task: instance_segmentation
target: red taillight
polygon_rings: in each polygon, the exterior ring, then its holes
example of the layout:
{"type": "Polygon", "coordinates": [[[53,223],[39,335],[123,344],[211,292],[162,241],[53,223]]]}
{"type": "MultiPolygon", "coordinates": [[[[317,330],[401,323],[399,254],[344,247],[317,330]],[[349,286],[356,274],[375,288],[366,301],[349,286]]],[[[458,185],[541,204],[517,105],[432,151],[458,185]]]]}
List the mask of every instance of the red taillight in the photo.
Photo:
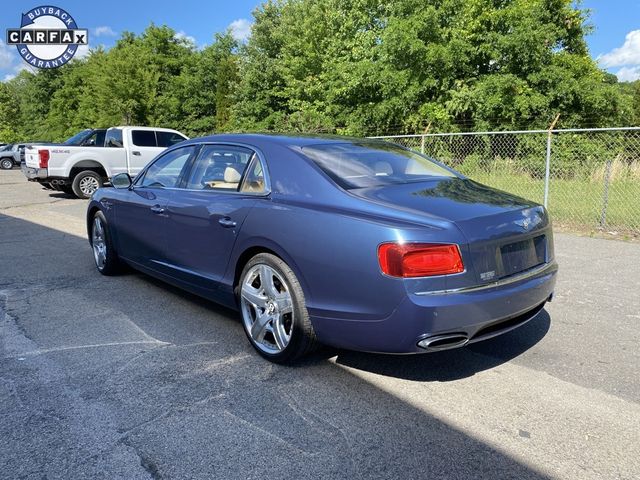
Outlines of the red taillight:
{"type": "Polygon", "coordinates": [[[383,243],[378,250],[378,258],[383,273],[396,277],[418,277],[453,274],[463,272],[464,267],[458,246],[454,244],[433,244],[411,243],[406,244],[390,243],[383,243]]]}
{"type": "Polygon", "coordinates": [[[39,167],[42,168],[48,168],[48,161],[49,163],[50,154],[48,150],[44,149],[40,150],[38,150],[39,158],[39,167]]]}

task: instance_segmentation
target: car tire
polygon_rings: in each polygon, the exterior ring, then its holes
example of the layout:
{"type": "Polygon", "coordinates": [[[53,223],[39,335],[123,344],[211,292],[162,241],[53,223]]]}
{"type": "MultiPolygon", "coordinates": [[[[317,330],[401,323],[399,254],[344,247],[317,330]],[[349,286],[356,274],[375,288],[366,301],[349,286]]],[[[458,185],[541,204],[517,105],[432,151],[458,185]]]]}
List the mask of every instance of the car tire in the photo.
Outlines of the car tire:
{"type": "Polygon", "coordinates": [[[78,198],[87,199],[99,188],[103,186],[103,178],[97,173],[90,170],[86,170],[78,173],[74,178],[72,184],[72,191],[78,198]]]}
{"type": "Polygon", "coordinates": [[[276,363],[290,363],[312,351],[318,343],[306,308],[304,294],[300,283],[291,269],[283,260],[272,254],[262,253],[250,259],[243,269],[237,289],[237,293],[244,330],[250,342],[262,357],[276,363]]]}
{"type": "Polygon", "coordinates": [[[91,225],[91,229],[89,236],[96,267],[101,274],[108,276],[114,275],[121,272],[122,268],[122,264],[118,256],[111,237],[106,218],[101,211],[97,211],[94,216],[91,225]]]}
{"type": "Polygon", "coordinates": [[[0,169],[9,170],[13,168],[13,160],[9,158],[4,158],[0,160],[0,169]]]}

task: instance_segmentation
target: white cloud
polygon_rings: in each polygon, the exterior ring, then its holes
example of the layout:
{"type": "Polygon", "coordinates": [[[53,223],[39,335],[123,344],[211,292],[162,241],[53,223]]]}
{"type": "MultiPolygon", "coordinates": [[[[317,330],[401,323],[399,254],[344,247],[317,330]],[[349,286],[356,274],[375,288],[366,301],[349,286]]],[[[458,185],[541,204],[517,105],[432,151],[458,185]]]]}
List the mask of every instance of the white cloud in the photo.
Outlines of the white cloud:
{"type": "Polygon", "coordinates": [[[25,62],[22,62],[20,63],[14,67],[14,72],[15,70],[16,74],[21,72],[21,71],[25,70],[29,71],[33,73],[34,72],[38,70],[25,62]]]}
{"type": "Polygon", "coordinates": [[[97,37],[113,37],[117,36],[117,32],[114,31],[111,27],[107,26],[100,26],[93,29],[93,34],[97,37]]]}
{"type": "Polygon", "coordinates": [[[178,40],[182,40],[195,46],[196,44],[196,38],[187,34],[183,31],[180,31],[175,33],[174,37],[178,40]]]}
{"type": "Polygon", "coordinates": [[[633,81],[640,78],[640,30],[633,30],[626,35],[625,40],[622,46],[618,47],[603,55],[598,56],[597,60],[602,67],[610,69],[617,67],[622,67],[615,73],[620,81],[633,81]]]}
{"type": "Polygon", "coordinates": [[[80,59],[81,59],[85,57],[90,54],[90,49],[88,45],[79,45],[77,49],[76,53],[73,58],[80,59]]]}
{"type": "Polygon", "coordinates": [[[5,74],[2,81],[5,82],[15,78],[17,74],[24,70],[31,71],[29,72],[34,73],[38,70],[36,68],[31,66],[24,62],[20,62],[20,63],[12,67],[12,73],[5,74]]]}
{"type": "Polygon", "coordinates": [[[633,67],[623,67],[615,73],[619,81],[624,82],[631,82],[640,79],[640,66],[633,67]]]}
{"type": "Polygon", "coordinates": [[[228,28],[229,28],[234,39],[241,42],[247,41],[251,34],[252,22],[246,19],[242,18],[233,21],[228,28]]]}
{"type": "Polygon", "coordinates": [[[9,46],[5,44],[1,39],[0,42],[0,69],[5,69],[10,68],[13,63],[14,59],[16,50],[14,46],[9,46]]]}
{"type": "Polygon", "coordinates": [[[598,60],[603,67],[607,68],[634,65],[640,65],[640,30],[635,30],[630,32],[626,35],[624,44],[620,47],[614,49],[610,52],[598,57],[598,60]]]}

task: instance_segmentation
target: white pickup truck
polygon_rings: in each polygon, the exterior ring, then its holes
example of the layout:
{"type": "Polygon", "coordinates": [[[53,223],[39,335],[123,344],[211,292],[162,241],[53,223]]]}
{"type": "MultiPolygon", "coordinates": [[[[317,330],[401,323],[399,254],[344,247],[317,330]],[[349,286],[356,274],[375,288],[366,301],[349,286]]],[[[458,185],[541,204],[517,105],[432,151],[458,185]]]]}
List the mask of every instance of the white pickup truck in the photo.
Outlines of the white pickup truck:
{"type": "Polygon", "coordinates": [[[58,189],[81,198],[88,198],[100,187],[118,173],[127,173],[134,176],[161,151],[188,138],[179,132],[169,129],[150,127],[121,126],[107,129],[104,147],[90,146],[44,145],[28,147],[25,152],[25,162],[22,166],[22,171],[29,181],[37,181],[46,187],[58,189]]]}

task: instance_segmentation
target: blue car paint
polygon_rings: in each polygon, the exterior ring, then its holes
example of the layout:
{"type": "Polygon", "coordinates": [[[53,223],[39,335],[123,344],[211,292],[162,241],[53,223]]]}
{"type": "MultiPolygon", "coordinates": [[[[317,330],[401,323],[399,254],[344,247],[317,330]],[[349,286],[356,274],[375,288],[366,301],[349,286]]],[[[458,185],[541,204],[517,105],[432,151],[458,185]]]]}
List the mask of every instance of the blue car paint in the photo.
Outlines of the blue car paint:
{"type": "Polygon", "coordinates": [[[176,147],[192,144],[224,142],[248,146],[261,154],[272,186],[269,195],[263,196],[170,189],[156,191],[154,200],[137,190],[98,189],[89,205],[89,217],[97,208],[104,211],[118,248],[134,240],[136,258],[125,258],[145,272],[227,306],[236,309],[234,292],[239,260],[250,249],[266,249],[281,257],[293,270],[302,286],[309,314],[319,340],[330,345],[359,350],[398,353],[422,352],[416,341],[425,336],[458,331],[472,337],[487,325],[530,312],[532,317],[553,292],[557,267],[553,255],[553,235],[547,214],[539,205],[476,183],[463,177],[437,178],[424,182],[344,191],[303,155],[304,145],[350,140],[262,135],[219,135],[183,142],[176,147]],[[459,274],[411,279],[391,278],[381,273],[377,258],[377,246],[388,241],[459,244],[466,271],[459,274]],[[492,286],[494,279],[481,276],[490,270],[502,274],[493,254],[497,245],[541,235],[547,236],[548,246],[545,266],[526,278],[501,286],[492,286]],[[540,223],[526,233],[515,222],[527,208],[539,211],[540,223]],[[142,212],[157,200],[167,207],[163,217],[149,220],[142,212]],[[238,226],[224,229],[217,221],[224,217],[232,218],[238,226]]]}
{"type": "Polygon", "coordinates": [[[116,242],[118,250],[126,245],[128,250],[128,259],[149,268],[158,259],[163,258],[167,246],[166,242],[165,229],[166,216],[151,214],[150,209],[156,205],[165,208],[174,191],[161,189],[147,190],[138,189],[122,192],[114,198],[114,210],[105,213],[109,221],[109,212],[118,211],[118,217],[110,221],[118,224],[116,242]]]}

